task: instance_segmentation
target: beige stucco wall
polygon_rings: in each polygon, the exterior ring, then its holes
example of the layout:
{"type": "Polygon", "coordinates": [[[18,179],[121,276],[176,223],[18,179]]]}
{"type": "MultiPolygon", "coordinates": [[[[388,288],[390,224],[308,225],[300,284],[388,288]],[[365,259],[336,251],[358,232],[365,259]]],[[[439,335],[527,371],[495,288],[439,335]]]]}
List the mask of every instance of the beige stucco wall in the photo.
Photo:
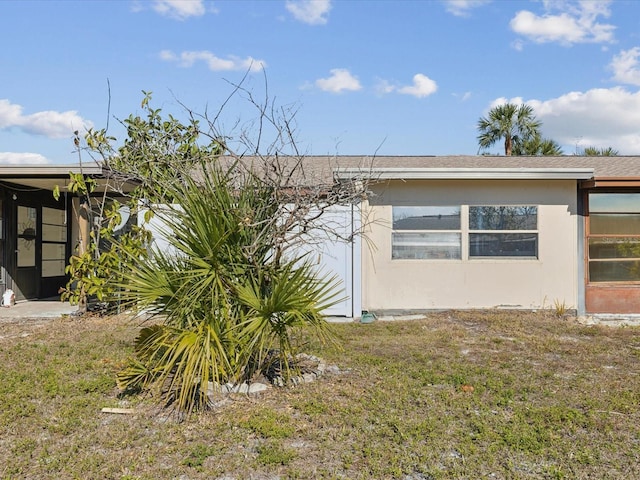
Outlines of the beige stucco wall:
{"type": "Polygon", "coordinates": [[[563,302],[570,308],[577,305],[577,197],[575,180],[507,180],[485,181],[474,180],[440,181],[389,181],[373,188],[375,194],[365,206],[365,220],[368,224],[368,238],[373,248],[367,248],[367,242],[363,242],[362,271],[363,309],[372,311],[507,307],[528,309],[554,306],[554,301],[563,302]],[[405,206],[501,205],[538,205],[538,259],[468,258],[464,251],[468,246],[463,232],[463,260],[391,260],[392,205],[405,206]]]}

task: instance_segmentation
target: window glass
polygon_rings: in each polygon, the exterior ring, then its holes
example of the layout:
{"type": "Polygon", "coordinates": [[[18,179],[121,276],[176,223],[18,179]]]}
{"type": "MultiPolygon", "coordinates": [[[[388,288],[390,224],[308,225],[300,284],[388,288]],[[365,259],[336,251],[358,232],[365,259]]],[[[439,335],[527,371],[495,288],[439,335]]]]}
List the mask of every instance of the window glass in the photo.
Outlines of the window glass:
{"type": "Polygon", "coordinates": [[[42,212],[42,224],[59,225],[65,225],[65,210],[49,208],[47,207],[43,207],[42,212]]]}
{"type": "Polygon", "coordinates": [[[472,230],[537,230],[537,207],[533,206],[469,206],[469,228],[472,230]]]}
{"type": "Polygon", "coordinates": [[[592,213],[640,213],[640,193],[589,193],[589,211],[592,213]]]}
{"type": "Polygon", "coordinates": [[[469,253],[470,257],[537,257],[537,249],[538,237],[537,233],[525,233],[521,234],[505,233],[470,233],[469,238],[469,253]]]}
{"type": "Polygon", "coordinates": [[[42,277],[53,277],[65,275],[66,242],[67,238],[66,214],[65,210],[43,207],[42,210],[42,254],[41,265],[42,277]]]}
{"type": "Polygon", "coordinates": [[[461,238],[460,233],[447,232],[427,233],[401,233],[393,233],[392,244],[392,259],[461,259],[461,238]]]}
{"type": "Polygon", "coordinates": [[[461,259],[461,206],[393,206],[392,259],[461,259]]]}
{"type": "Polygon", "coordinates": [[[393,207],[393,230],[460,230],[460,206],[435,207],[431,206],[423,207],[393,207]]]}

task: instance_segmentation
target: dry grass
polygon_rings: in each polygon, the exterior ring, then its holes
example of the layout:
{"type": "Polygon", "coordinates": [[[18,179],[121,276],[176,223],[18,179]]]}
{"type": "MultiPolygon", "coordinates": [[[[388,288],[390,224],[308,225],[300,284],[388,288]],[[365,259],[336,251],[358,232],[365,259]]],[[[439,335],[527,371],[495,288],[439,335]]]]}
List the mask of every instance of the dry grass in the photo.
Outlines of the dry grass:
{"type": "Polygon", "coordinates": [[[320,381],[297,388],[272,390],[257,398],[236,397],[220,411],[198,415],[180,424],[156,413],[150,398],[117,399],[113,375],[129,354],[137,328],[119,317],[0,324],[0,478],[190,479],[379,478],[409,479],[640,478],[640,329],[584,326],[549,313],[485,312],[448,312],[409,322],[335,325],[345,350],[322,350],[309,338],[306,349],[339,366],[343,373],[324,376],[320,381]],[[103,414],[101,407],[136,408],[134,415],[103,414]]]}

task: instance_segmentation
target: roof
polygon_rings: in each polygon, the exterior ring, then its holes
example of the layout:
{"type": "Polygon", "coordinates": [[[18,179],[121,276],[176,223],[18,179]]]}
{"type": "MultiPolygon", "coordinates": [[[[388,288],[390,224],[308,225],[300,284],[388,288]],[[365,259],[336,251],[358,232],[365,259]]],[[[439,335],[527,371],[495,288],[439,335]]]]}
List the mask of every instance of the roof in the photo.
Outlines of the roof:
{"type": "MultiPolygon", "coordinates": [[[[320,156],[310,155],[300,158],[304,175],[300,180],[300,184],[332,184],[336,176],[340,178],[358,176],[383,179],[437,178],[442,179],[513,179],[520,178],[598,180],[627,180],[640,181],[640,156],[591,157],[581,156],[381,156],[320,156]]],[[[79,172],[77,165],[0,165],[0,179],[19,183],[24,179],[51,178],[67,178],[69,171],[79,172]]],[[[278,160],[286,167],[282,170],[285,174],[298,162],[297,158],[282,156],[278,160]]],[[[85,173],[101,176],[102,168],[95,164],[87,164],[82,166],[85,173]]],[[[242,157],[242,163],[254,163],[254,169],[259,162],[258,157],[242,157]]]]}
{"type": "Polygon", "coordinates": [[[337,157],[308,157],[304,160],[307,165],[314,164],[333,163],[339,170],[358,169],[372,169],[382,173],[405,171],[408,179],[412,174],[429,172],[435,175],[431,178],[444,178],[435,174],[448,171],[451,175],[447,178],[474,178],[473,174],[493,175],[493,178],[509,178],[526,176],[527,172],[533,174],[546,172],[551,178],[555,172],[559,179],[564,175],[568,178],[584,179],[589,178],[613,178],[640,179],[640,156],[591,157],[579,156],[382,156],[370,157],[341,156],[337,157]]]}
{"type": "MultiPolygon", "coordinates": [[[[589,156],[398,156],[320,156],[311,155],[300,158],[279,156],[280,170],[287,173],[300,161],[304,173],[296,172],[300,184],[312,184],[318,182],[326,185],[332,183],[335,178],[404,179],[573,179],[582,181],[596,179],[622,179],[640,182],[640,156],[593,157],[589,156]]],[[[260,161],[259,157],[245,156],[241,161],[246,164],[252,164],[253,168],[259,168],[260,161]]]]}

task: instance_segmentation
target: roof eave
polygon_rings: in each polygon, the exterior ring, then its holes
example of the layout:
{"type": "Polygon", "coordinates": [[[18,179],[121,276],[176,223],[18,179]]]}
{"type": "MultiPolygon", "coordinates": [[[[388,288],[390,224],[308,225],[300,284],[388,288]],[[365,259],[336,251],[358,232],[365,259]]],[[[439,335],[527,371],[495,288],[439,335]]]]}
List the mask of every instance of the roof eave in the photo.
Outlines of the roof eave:
{"type": "Polygon", "coordinates": [[[103,166],[94,163],[79,166],[78,164],[72,165],[3,165],[0,171],[0,178],[7,178],[50,177],[59,177],[63,178],[68,176],[70,172],[73,173],[82,173],[88,175],[101,175],[103,172],[103,166]]]}
{"type": "Polygon", "coordinates": [[[358,168],[344,168],[334,170],[338,179],[343,179],[396,180],[505,180],[583,180],[592,179],[594,175],[594,168],[372,168],[368,169],[358,168]]]}

